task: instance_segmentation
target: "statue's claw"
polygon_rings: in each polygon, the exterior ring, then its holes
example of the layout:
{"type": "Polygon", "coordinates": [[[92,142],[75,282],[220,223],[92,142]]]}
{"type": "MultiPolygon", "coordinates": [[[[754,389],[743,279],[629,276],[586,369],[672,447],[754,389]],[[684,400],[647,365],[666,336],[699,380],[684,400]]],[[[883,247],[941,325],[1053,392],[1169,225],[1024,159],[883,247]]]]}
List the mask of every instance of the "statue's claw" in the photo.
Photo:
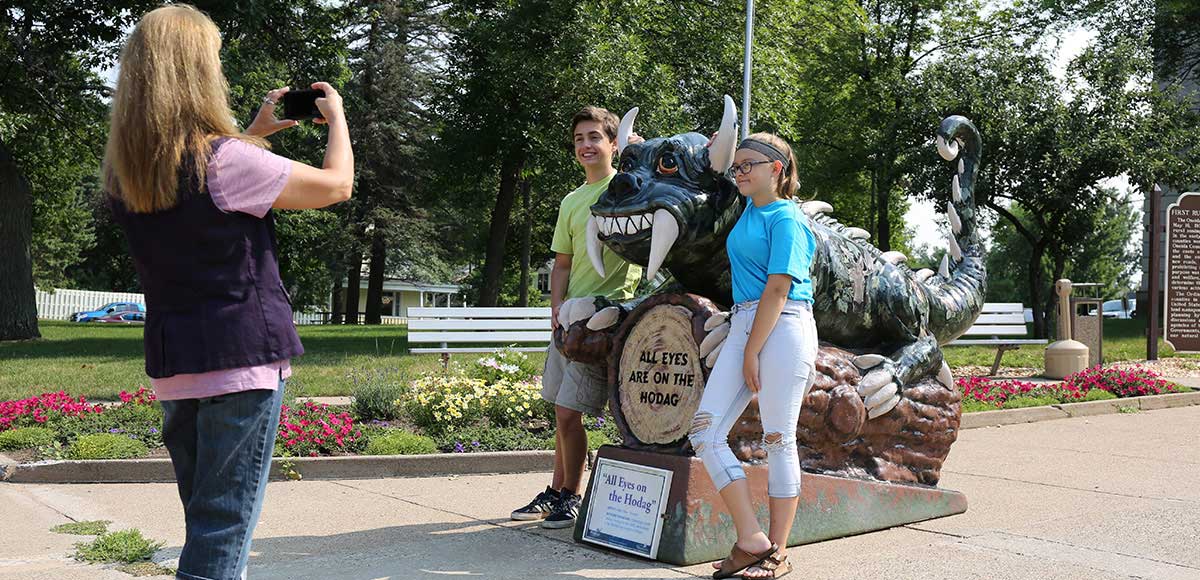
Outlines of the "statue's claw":
{"type": "Polygon", "coordinates": [[[863,355],[855,358],[855,364],[861,368],[873,368],[861,380],[857,387],[859,395],[863,397],[869,420],[873,419],[886,413],[891,410],[898,404],[901,397],[899,380],[896,375],[896,366],[893,361],[881,355],[863,355]]]}
{"type": "Polygon", "coordinates": [[[954,390],[955,386],[951,370],[947,363],[943,359],[938,375],[938,379],[947,389],[954,390]]]}
{"type": "Polygon", "coordinates": [[[708,318],[705,322],[704,329],[708,332],[699,347],[699,353],[708,368],[713,369],[730,331],[729,312],[722,312],[708,318]]]}
{"type": "Polygon", "coordinates": [[[600,331],[610,327],[617,323],[620,317],[620,307],[616,306],[609,306],[595,313],[588,321],[586,325],[588,329],[595,331],[600,331]]]}

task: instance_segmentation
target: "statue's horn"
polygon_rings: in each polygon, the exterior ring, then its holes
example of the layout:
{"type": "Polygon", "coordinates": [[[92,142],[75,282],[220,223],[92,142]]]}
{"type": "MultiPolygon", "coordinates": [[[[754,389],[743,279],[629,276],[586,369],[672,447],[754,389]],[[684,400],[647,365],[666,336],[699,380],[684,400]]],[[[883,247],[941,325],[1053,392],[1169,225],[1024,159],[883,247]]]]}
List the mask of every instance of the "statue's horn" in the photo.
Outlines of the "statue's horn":
{"type": "Polygon", "coordinates": [[[632,132],[634,122],[639,111],[639,107],[632,107],[624,116],[619,124],[617,136],[618,154],[622,153],[628,144],[629,137],[632,132]]]}
{"type": "Polygon", "coordinates": [[[720,127],[717,135],[708,149],[709,153],[710,167],[713,171],[719,174],[726,172],[732,164],[738,137],[736,121],[736,107],[733,100],[730,96],[724,95],[724,111],[720,127]]]}

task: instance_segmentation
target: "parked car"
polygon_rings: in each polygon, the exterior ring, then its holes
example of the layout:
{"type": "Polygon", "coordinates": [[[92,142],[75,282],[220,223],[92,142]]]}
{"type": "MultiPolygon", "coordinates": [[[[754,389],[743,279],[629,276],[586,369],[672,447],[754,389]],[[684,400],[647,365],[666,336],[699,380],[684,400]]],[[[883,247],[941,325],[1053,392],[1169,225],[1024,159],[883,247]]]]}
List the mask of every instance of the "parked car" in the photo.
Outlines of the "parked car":
{"type": "Polygon", "coordinates": [[[135,311],[124,311],[122,312],[116,312],[94,319],[93,322],[102,323],[144,324],[145,320],[145,312],[135,311]]]}
{"type": "Polygon", "coordinates": [[[1121,299],[1106,301],[1102,304],[1101,311],[1102,316],[1106,318],[1129,319],[1136,316],[1136,299],[1128,299],[1128,310],[1123,304],[1121,299]]]}
{"type": "Polygon", "coordinates": [[[74,322],[90,322],[115,313],[134,312],[140,312],[144,313],[147,310],[143,304],[134,302],[114,302],[105,305],[98,309],[91,311],[83,312],[79,312],[72,314],[70,320],[74,322]]]}

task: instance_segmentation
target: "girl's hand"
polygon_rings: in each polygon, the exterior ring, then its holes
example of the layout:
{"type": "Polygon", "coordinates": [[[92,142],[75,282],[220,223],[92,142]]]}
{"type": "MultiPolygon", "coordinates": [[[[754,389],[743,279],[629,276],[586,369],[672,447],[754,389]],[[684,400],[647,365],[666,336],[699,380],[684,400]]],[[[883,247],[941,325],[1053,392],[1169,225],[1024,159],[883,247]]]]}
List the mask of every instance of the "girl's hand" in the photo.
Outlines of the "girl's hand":
{"type": "Polygon", "coordinates": [[[276,119],[275,112],[277,102],[289,91],[289,87],[284,87],[267,92],[255,118],[245,130],[245,134],[258,137],[266,137],[284,129],[297,125],[297,121],[288,119],[276,119]]]}
{"type": "Polygon", "coordinates": [[[761,385],[759,381],[759,360],[758,353],[744,352],[743,375],[747,386],[753,393],[757,393],[761,390],[761,385]]]}

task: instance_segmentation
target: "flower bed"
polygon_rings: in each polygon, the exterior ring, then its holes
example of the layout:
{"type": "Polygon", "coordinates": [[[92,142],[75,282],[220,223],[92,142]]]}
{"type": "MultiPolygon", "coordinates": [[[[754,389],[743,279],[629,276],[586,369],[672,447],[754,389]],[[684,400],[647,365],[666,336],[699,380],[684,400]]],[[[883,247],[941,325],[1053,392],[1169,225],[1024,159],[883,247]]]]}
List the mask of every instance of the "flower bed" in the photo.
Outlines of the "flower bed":
{"type": "Polygon", "coordinates": [[[1180,392],[1186,389],[1165,380],[1152,370],[1144,367],[1120,368],[1107,368],[1096,366],[1068,376],[1062,382],[1037,384],[1028,381],[974,377],[959,378],[956,382],[963,395],[963,412],[1039,406],[1180,392]]]}
{"type": "MultiPolygon", "coordinates": [[[[274,455],[282,457],[483,452],[554,449],[554,406],[540,397],[540,376],[525,354],[504,349],[442,373],[410,378],[389,371],[369,370],[349,377],[354,384],[354,404],[348,407],[297,401],[290,388],[281,413],[274,455]]],[[[161,435],[162,411],[151,391],[140,387],[135,393],[121,392],[120,403],[101,405],[60,392],[0,403],[0,449],[24,460],[165,456],[161,435]]],[[[1170,393],[1184,390],[1145,367],[1096,367],[1079,372],[1058,383],[1037,384],[1027,381],[967,377],[956,380],[963,394],[963,412],[971,412],[1170,393]]],[[[621,440],[610,417],[589,417],[584,420],[590,450],[621,440]]]]}

